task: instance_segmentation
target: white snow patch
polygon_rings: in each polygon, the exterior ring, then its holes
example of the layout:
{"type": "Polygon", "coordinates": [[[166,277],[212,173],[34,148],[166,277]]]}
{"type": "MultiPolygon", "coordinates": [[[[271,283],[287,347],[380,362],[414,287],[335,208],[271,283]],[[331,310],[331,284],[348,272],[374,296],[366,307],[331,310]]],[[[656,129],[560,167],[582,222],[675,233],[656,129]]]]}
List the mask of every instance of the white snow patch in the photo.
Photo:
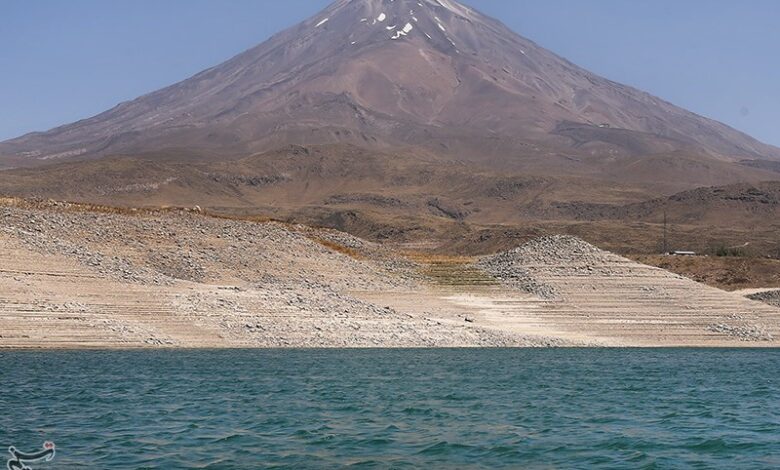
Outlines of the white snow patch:
{"type": "Polygon", "coordinates": [[[416,22],[418,22],[418,19],[416,17],[412,16],[412,20],[416,22]]]}
{"type": "Polygon", "coordinates": [[[330,18],[325,18],[316,24],[315,27],[318,27],[322,25],[328,21],[329,19],[330,18]]]}
{"type": "Polygon", "coordinates": [[[443,31],[446,32],[446,30],[441,24],[437,22],[437,26],[443,31]]]}
{"type": "Polygon", "coordinates": [[[379,22],[383,22],[386,18],[387,17],[385,13],[382,13],[375,19],[379,22]]]}
{"type": "Polygon", "coordinates": [[[467,17],[471,11],[468,8],[460,5],[451,3],[449,0],[436,0],[439,5],[452,12],[462,17],[467,17]]]}
{"type": "Polygon", "coordinates": [[[392,30],[396,28],[397,26],[398,25],[393,25],[391,26],[386,26],[386,30],[392,30]]]}
{"type": "Polygon", "coordinates": [[[445,33],[445,37],[450,44],[452,45],[456,52],[456,53],[460,54],[460,51],[458,50],[456,45],[452,39],[446,34],[445,33]]]}
{"type": "Polygon", "coordinates": [[[354,45],[356,44],[356,41],[353,41],[349,44],[354,45]]]}
{"type": "Polygon", "coordinates": [[[390,38],[390,39],[394,40],[398,39],[403,36],[407,36],[409,32],[411,32],[413,28],[413,26],[409,23],[407,23],[402,29],[395,32],[390,38]]]}

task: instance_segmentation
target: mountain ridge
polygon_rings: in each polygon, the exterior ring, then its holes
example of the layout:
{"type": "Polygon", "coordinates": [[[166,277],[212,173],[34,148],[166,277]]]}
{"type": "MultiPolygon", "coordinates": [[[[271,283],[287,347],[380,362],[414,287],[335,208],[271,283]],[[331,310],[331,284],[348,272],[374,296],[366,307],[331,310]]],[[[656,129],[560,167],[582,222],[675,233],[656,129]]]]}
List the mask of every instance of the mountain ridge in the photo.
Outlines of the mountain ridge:
{"type": "Polygon", "coordinates": [[[517,34],[498,21],[452,0],[338,0],[316,15],[221,63],[173,85],[120,104],[101,114],[44,132],[33,133],[0,143],[0,153],[15,166],[116,155],[132,155],[180,148],[181,157],[233,158],[271,150],[290,144],[321,144],[345,142],[381,150],[402,148],[406,151],[450,155],[456,159],[475,160],[501,167],[525,167],[529,161],[541,162],[550,155],[574,155],[594,158],[668,154],[677,151],[711,156],[715,160],[780,160],[780,151],[716,121],[691,113],[642,91],[592,74],[517,34]],[[574,134],[559,132],[566,122],[580,126],[574,134]]]}
{"type": "Polygon", "coordinates": [[[659,214],[667,210],[679,246],[699,251],[748,243],[757,254],[778,254],[777,227],[780,150],[641,91],[594,75],[511,31],[501,23],[453,1],[375,0],[340,0],[309,19],[224,62],[173,85],[119,105],[102,114],[50,131],[0,143],[0,195],[55,199],[127,207],[198,207],[222,216],[277,219],[334,228],[379,241],[429,244],[450,252],[481,253],[509,247],[530,233],[572,233],[623,251],[654,252],[661,235],[659,214]]]}

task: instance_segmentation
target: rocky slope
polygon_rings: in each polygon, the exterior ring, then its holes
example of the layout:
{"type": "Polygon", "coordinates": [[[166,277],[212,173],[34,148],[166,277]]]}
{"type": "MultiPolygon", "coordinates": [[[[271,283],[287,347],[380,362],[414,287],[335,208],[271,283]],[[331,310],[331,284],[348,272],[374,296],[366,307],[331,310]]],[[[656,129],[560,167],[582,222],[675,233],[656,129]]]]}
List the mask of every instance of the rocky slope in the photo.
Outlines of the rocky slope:
{"type": "Polygon", "coordinates": [[[748,295],[747,297],[751,299],[763,302],[776,307],[780,308],[780,290],[771,290],[748,295]]]}
{"type": "Polygon", "coordinates": [[[552,236],[535,239],[512,250],[484,258],[480,264],[488,273],[518,289],[548,300],[545,313],[538,316],[540,321],[570,325],[574,331],[588,330],[593,337],[620,338],[630,344],[663,345],[682,345],[714,336],[739,341],[775,344],[780,338],[780,309],[765,307],[736,293],[730,293],[706,286],[661,269],[644,265],[602,250],[577,238],[568,236],[552,236]],[[650,330],[654,339],[647,338],[650,330]]]}
{"type": "Polygon", "coordinates": [[[418,289],[422,281],[415,265],[381,247],[338,232],[270,222],[259,223],[201,216],[197,211],[119,211],[108,208],[48,202],[42,203],[10,199],[0,200],[0,347],[287,347],[538,346],[558,343],[540,336],[507,333],[464,324],[447,325],[425,316],[415,316],[357,298],[354,291],[393,292],[418,289]]]}
{"type": "MultiPolygon", "coordinates": [[[[454,0],[338,0],[320,13],[225,62],[174,85],[120,105],[97,116],[42,133],[34,133],[0,144],[0,154],[10,158],[6,164],[35,164],[116,154],[153,154],[184,159],[200,158],[221,159],[270,150],[292,143],[347,142],[378,150],[401,149],[405,152],[479,161],[494,167],[521,167],[550,171],[581,164],[580,174],[608,161],[619,166],[639,156],[695,156],[702,165],[749,159],[780,159],[780,152],[724,125],[686,111],[640,91],[594,75],[509,30],[504,24],[454,0]],[[571,156],[588,157],[578,164],[571,156]]],[[[648,172],[662,163],[651,159],[646,162],[648,172]]]]}
{"type": "Polygon", "coordinates": [[[105,207],[0,199],[0,347],[382,347],[607,345],[612,346],[776,346],[780,333],[780,309],[688,280],[663,270],[635,263],[571,237],[542,237],[505,253],[483,259],[430,257],[422,253],[407,257],[394,250],[335,231],[271,222],[236,220],[201,215],[198,210],[118,210],[105,207]]]}
{"type": "Polygon", "coordinates": [[[0,194],[131,207],[200,206],[212,213],[266,217],[331,227],[375,240],[427,243],[433,238],[450,252],[477,254],[508,248],[534,234],[571,233],[621,252],[657,253],[663,213],[667,211],[677,246],[703,252],[714,246],[750,245],[758,255],[777,256],[777,190],[779,151],[713,121],[695,115],[642,92],[591,74],[469,7],[451,0],[338,0],[318,14],[231,59],[179,83],[122,104],[102,114],[46,132],[29,134],[0,144],[0,194]]]}

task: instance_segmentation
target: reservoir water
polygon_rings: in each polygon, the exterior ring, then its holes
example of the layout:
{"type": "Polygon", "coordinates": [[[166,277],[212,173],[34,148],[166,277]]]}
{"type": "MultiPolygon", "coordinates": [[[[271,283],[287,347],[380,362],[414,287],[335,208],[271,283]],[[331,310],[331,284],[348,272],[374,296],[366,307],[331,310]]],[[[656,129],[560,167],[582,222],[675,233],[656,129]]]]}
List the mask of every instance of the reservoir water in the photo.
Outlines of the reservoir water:
{"type": "Polygon", "coordinates": [[[8,445],[27,452],[38,451],[46,440],[57,444],[54,460],[29,464],[34,469],[102,468],[106,469],[403,468],[589,468],[780,468],[780,350],[675,349],[478,349],[474,350],[301,350],[0,352],[0,463],[5,466],[8,445]]]}

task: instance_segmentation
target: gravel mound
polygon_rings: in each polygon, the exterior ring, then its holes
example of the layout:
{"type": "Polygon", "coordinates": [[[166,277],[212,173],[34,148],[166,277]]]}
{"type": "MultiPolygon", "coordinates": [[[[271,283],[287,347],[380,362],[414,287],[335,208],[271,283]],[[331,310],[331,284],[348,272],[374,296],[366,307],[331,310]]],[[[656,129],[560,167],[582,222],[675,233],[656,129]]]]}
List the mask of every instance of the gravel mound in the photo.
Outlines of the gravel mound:
{"type": "Polygon", "coordinates": [[[512,250],[490,257],[497,262],[507,262],[512,264],[533,265],[584,264],[596,264],[622,262],[623,258],[600,249],[576,237],[565,235],[554,235],[534,239],[512,250]]]}
{"type": "Polygon", "coordinates": [[[780,307],[780,290],[773,290],[771,291],[766,291],[753,294],[746,296],[748,298],[752,300],[760,301],[765,303],[776,307],[780,307]]]}
{"type": "Polygon", "coordinates": [[[773,337],[768,331],[766,327],[758,324],[750,324],[746,323],[737,325],[733,325],[725,323],[717,323],[709,326],[709,330],[715,332],[723,334],[737,339],[741,341],[749,341],[753,342],[758,341],[772,341],[773,337]]]}
{"type": "Polygon", "coordinates": [[[109,278],[135,284],[168,286],[180,281],[200,283],[255,283],[259,281],[277,285],[320,283],[344,290],[351,289],[364,290],[406,287],[415,283],[412,267],[389,262],[382,256],[373,256],[376,249],[353,237],[328,231],[316,235],[311,229],[275,223],[259,223],[210,218],[184,211],[162,214],[142,214],[132,215],[69,210],[69,206],[40,208],[18,207],[0,207],[0,230],[13,236],[37,252],[74,258],[109,278]],[[359,259],[324,246],[319,239],[331,239],[335,245],[348,247],[361,255],[359,259]]]}
{"type": "Polygon", "coordinates": [[[613,272],[611,266],[628,262],[624,258],[600,249],[576,237],[565,235],[553,235],[535,239],[511,250],[483,258],[477,265],[493,276],[518,289],[545,299],[555,299],[560,297],[555,287],[541,280],[542,275],[554,273],[576,275],[599,274],[608,275],[613,272]]]}

